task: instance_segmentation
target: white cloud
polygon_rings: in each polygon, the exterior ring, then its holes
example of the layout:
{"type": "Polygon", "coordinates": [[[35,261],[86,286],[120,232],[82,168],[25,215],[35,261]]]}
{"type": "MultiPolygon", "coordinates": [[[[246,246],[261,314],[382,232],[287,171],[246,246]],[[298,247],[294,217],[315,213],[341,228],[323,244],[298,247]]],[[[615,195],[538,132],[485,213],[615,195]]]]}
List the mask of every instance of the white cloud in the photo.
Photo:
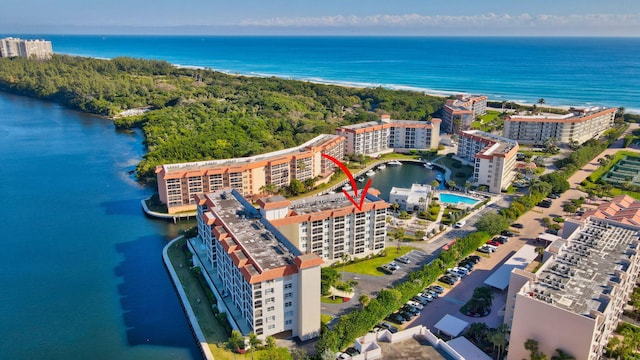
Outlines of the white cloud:
{"type": "Polygon", "coordinates": [[[640,14],[582,14],[560,15],[541,14],[535,15],[524,13],[519,15],[487,13],[486,14],[450,16],[446,15],[436,15],[432,16],[416,14],[392,15],[383,14],[368,16],[344,15],[313,17],[279,17],[267,19],[247,19],[241,22],[241,26],[286,27],[383,27],[408,28],[450,28],[454,29],[465,28],[485,28],[489,29],[522,28],[579,28],[602,29],[612,28],[619,29],[632,29],[635,34],[640,33],[640,14]]]}

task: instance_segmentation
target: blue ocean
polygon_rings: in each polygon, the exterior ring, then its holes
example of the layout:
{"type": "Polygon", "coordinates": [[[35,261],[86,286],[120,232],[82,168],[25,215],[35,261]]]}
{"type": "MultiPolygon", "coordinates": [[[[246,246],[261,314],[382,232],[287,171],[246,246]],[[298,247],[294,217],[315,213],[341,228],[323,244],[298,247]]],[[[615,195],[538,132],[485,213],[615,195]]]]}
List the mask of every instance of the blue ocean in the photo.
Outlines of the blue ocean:
{"type": "Polygon", "coordinates": [[[38,35],[53,42],[54,52],[61,53],[106,58],[121,56],[160,59],[183,66],[200,66],[230,73],[264,76],[273,76],[346,85],[417,90],[435,94],[472,93],[485,94],[497,101],[507,100],[533,104],[543,97],[547,105],[570,106],[597,106],[625,107],[626,111],[640,113],[640,38],[557,38],[501,37],[225,37],[203,36],[85,36],[38,35]]]}

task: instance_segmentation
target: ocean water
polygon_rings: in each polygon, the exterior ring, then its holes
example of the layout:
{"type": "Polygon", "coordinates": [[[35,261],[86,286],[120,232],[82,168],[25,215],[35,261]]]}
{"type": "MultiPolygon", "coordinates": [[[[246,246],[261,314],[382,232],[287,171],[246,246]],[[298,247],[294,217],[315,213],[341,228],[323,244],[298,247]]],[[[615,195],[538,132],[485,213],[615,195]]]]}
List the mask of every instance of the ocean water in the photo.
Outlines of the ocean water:
{"type": "MultiPolygon", "coordinates": [[[[122,56],[158,59],[185,66],[199,66],[227,72],[250,75],[273,76],[355,86],[381,86],[400,89],[409,89],[441,94],[450,94],[462,92],[487,94],[494,100],[509,100],[532,104],[543,98],[548,105],[579,106],[597,105],[601,106],[624,107],[631,112],[640,113],[640,38],[540,38],[518,37],[233,37],[195,36],[85,36],[37,35],[53,42],[54,51],[60,53],[107,58],[122,56]]],[[[35,37],[28,35],[16,35],[23,37],[35,37]]]]}
{"type": "Polygon", "coordinates": [[[0,290],[0,359],[192,359],[200,356],[171,283],[162,264],[161,251],[168,240],[176,236],[179,226],[146,218],[140,208],[140,199],[149,196],[151,190],[140,187],[129,174],[143,154],[142,137],[138,132],[116,132],[111,121],[68,110],[54,104],[0,93],[0,189],[2,193],[0,220],[2,224],[0,290]]]}

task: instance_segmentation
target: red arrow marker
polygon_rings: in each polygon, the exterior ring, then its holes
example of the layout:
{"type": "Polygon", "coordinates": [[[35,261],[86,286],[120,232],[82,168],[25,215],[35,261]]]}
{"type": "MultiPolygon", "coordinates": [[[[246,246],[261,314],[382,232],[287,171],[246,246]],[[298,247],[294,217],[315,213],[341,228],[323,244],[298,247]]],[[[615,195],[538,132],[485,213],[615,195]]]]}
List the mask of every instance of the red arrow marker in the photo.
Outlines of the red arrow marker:
{"type": "Polygon", "coordinates": [[[358,196],[357,186],[356,182],[348,168],[340,161],[333,157],[326,154],[321,155],[338,165],[343,172],[347,175],[350,181],[354,193],[353,198],[346,190],[342,190],[345,195],[358,210],[362,210],[362,206],[367,193],[371,183],[371,179],[369,179],[363,190],[360,198],[357,204],[355,198],[359,197],[358,196]]]}

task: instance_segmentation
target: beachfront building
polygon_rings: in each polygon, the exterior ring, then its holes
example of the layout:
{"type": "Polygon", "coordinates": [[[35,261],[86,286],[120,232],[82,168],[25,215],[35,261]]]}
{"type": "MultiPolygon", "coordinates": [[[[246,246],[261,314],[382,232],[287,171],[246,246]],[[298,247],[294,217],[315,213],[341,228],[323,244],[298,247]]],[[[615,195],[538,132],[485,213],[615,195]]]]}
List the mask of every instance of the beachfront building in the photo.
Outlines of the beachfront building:
{"type": "Polygon", "coordinates": [[[270,185],[277,189],[289,185],[294,178],[303,182],[308,179],[321,178],[320,182],[327,181],[334,172],[335,164],[321,155],[327,154],[339,160],[343,159],[345,148],[345,139],[339,136],[326,134],[317,137],[301,145],[296,147],[250,157],[163,165],[157,166],[155,170],[157,178],[159,198],[161,202],[167,205],[169,214],[185,211],[192,211],[196,209],[196,202],[193,196],[197,194],[203,194],[227,187],[234,188],[244,196],[253,196],[266,193],[266,187],[270,185]]]}
{"type": "Polygon", "coordinates": [[[340,260],[344,254],[354,257],[363,257],[380,251],[385,248],[386,236],[386,215],[389,205],[377,196],[379,192],[374,189],[369,189],[361,209],[356,208],[342,193],[316,196],[293,201],[288,200],[281,196],[259,199],[260,213],[267,219],[295,246],[304,254],[314,254],[320,257],[328,263],[340,260]]]}
{"type": "Polygon", "coordinates": [[[43,40],[29,40],[9,37],[7,38],[0,39],[0,57],[26,57],[28,58],[33,57],[39,59],[49,59],[53,54],[51,42],[43,40]]]}
{"type": "Polygon", "coordinates": [[[600,218],[592,215],[579,220],[570,219],[565,222],[561,239],[556,240],[546,249],[542,266],[534,273],[518,269],[512,271],[506,305],[504,322],[511,327],[508,359],[529,358],[529,353],[523,345],[530,339],[537,341],[541,352],[551,357],[559,348],[576,359],[594,360],[602,358],[605,347],[617,326],[624,307],[634,289],[640,267],[640,256],[638,251],[640,243],[640,226],[623,219],[600,218]]]}
{"type": "Polygon", "coordinates": [[[400,207],[401,210],[414,211],[424,211],[428,205],[428,203],[432,189],[430,185],[412,184],[411,188],[392,187],[392,188],[389,194],[389,203],[392,204],[397,203],[400,207]]]}
{"type": "Polygon", "coordinates": [[[544,144],[548,139],[552,138],[561,143],[569,144],[575,141],[581,144],[592,138],[597,138],[614,125],[614,121],[616,109],[614,108],[590,107],[583,109],[574,109],[568,114],[561,115],[557,114],[543,114],[526,116],[524,115],[515,115],[507,117],[504,121],[504,136],[517,141],[523,144],[544,144]]]}
{"type": "Polygon", "coordinates": [[[459,133],[459,141],[457,153],[457,157],[473,166],[474,170],[472,184],[479,185],[487,185],[491,193],[499,193],[510,185],[516,174],[514,170],[516,161],[516,156],[518,149],[518,143],[513,140],[476,130],[463,131],[459,133]]]}
{"type": "Polygon", "coordinates": [[[448,99],[442,109],[442,130],[449,133],[454,134],[458,132],[470,129],[472,123],[476,117],[486,114],[486,109],[488,97],[483,95],[464,95],[460,94],[454,99],[448,99]]]}
{"type": "Polygon", "coordinates": [[[245,336],[253,332],[261,338],[290,331],[292,336],[305,340],[317,337],[320,332],[320,268],[323,260],[315,254],[303,254],[264,217],[236,189],[226,188],[206,194],[196,195],[198,228],[198,246],[206,248],[206,259],[201,269],[205,278],[214,279],[210,284],[213,293],[220,297],[218,301],[233,309],[227,313],[245,336]]]}
{"type": "Polygon", "coordinates": [[[402,120],[392,120],[389,115],[381,115],[381,120],[345,126],[336,129],[336,135],[340,135],[346,139],[346,145],[345,149],[347,154],[359,154],[376,156],[382,154],[397,151],[417,149],[420,150],[433,150],[437,149],[439,143],[440,119],[434,118],[429,122],[424,121],[402,120]]]}

